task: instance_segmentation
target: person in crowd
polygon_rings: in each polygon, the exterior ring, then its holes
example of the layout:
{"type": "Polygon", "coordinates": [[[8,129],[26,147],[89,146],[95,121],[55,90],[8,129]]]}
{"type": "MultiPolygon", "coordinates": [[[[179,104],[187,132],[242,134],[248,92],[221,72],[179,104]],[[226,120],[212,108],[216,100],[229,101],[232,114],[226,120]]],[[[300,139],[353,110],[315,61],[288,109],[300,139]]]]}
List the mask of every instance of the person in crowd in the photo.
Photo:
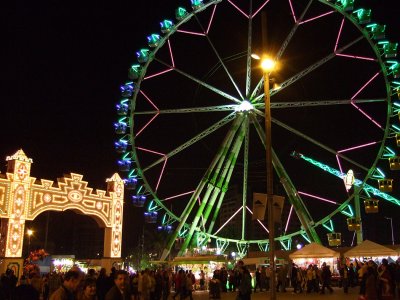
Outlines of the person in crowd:
{"type": "MultiPolygon", "coordinates": [[[[25,276],[26,275],[22,275],[20,279],[20,284],[15,288],[14,293],[12,297],[13,300],[38,300],[40,299],[40,295],[38,291],[30,284],[29,283],[25,276]]],[[[0,299],[2,299],[1,296],[0,299]]]]}
{"type": "Polygon", "coordinates": [[[164,300],[168,300],[170,294],[171,286],[170,275],[168,270],[164,270],[162,273],[162,299],[164,300]]]}
{"type": "Polygon", "coordinates": [[[193,300],[192,289],[193,291],[193,281],[191,276],[190,273],[187,273],[185,278],[186,286],[185,290],[184,295],[182,295],[180,299],[182,299],[182,300],[188,297],[189,297],[190,300],[193,300]]]}
{"type": "Polygon", "coordinates": [[[313,272],[313,268],[311,264],[310,264],[307,269],[306,273],[307,291],[305,292],[310,293],[313,291],[314,285],[313,279],[314,275],[313,272]]]}
{"type": "Polygon", "coordinates": [[[15,288],[18,281],[18,279],[15,275],[13,270],[11,269],[7,269],[6,272],[1,275],[0,280],[3,294],[4,294],[5,299],[10,299],[10,298],[13,293],[15,288]]]}
{"type": "Polygon", "coordinates": [[[114,272],[114,285],[107,293],[105,297],[105,300],[130,300],[131,296],[127,288],[128,282],[128,273],[123,270],[119,270],[114,272]]]}
{"type": "Polygon", "coordinates": [[[108,291],[112,286],[113,282],[112,284],[110,284],[110,280],[106,272],[106,270],[105,268],[101,268],[98,276],[96,280],[96,288],[98,299],[99,300],[104,300],[105,298],[105,296],[108,291]]]}
{"type": "Polygon", "coordinates": [[[39,274],[35,272],[31,272],[29,275],[29,281],[32,286],[37,290],[39,294],[42,292],[43,287],[43,283],[42,279],[39,274]]]}
{"type": "Polygon", "coordinates": [[[183,289],[184,283],[182,280],[182,273],[184,273],[184,272],[181,268],[175,275],[174,281],[175,289],[175,294],[173,295],[173,299],[175,300],[176,297],[181,294],[181,289],[183,289]]]}
{"type": "Polygon", "coordinates": [[[87,276],[83,282],[82,288],[78,295],[77,299],[80,300],[97,300],[96,287],[96,280],[94,276],[87,276]]]}
{"type": "Polygon", "coordinates": [[[54,271],[49,276],[48,284],[49,292],[49,298],[62,284],[62,280],[61,275],[54,271]]]}
{"type": "Polygon", "coordinates": [[[383,259],[379,270],[378,269],[379,287],[380,285],[379,291],[380,299],[383,300],[390,300],[394,299],[394,288],[393,290],[394,282],[394,278],[393,278],[389,269],[388,261],[385,259],[383,259]]]}
{"type": "Polygon", "coordinates": [[[363,296],[367,299],[370,300],[378,300],[378,288],[377,273],[375,269],[374,271],[374,268],[368,265],[367,270],[365,275],[365,292],[363,296]]]}
{"type": "Polygon", "coordinates": [[[240,266],[239,271],[241,274],[241,278],[240,283],[238,287],[238,299],[243,300],[250,300],[251,298],[251,293],[252,289],[251,284],[251,276],[248,270],[245,266],[240,266]]]}
{"type": "Polygon", "coordinates": [[[332,292],[333,294],[333,290],[331,286],[331,281],[332,273],[331,275],[330,267],[324,262],[322,265],[321,275],[322,287],[320,292],[321,294],[325,294],[325,288],[327,288],[331,294],[332,292]]]}
{"type": "Polygon", "coordinates": [[[348,270],[349,269],[348,275],[349,285],[352,289],[356,284],[357,282],[357,275],[356,277],[355,269],[353,263],[350,263],[348,270]]]}
{"type": "Polygon", "coordinates": [[[296,293],[298,293],[299,292],[301,287],[300,287],[298,279],[298,272],[300,272],[296,264],[292,264],[291,273],[291,278],[290,276],[291,282],[291,284],[293,288],[293,292],[296,293]]]}
{"type": "Polygon", "coordinates": [[[260,268],[257,268],[255,274],[255,279],[254,292],[255,294],[257,290],[257,286],[259,288],[260,292],[262,292],[261,279],[261,273],[260,268]]]}
{"type": "Polygon", "coordinates": [[[277,292],[281,291],[282,292],[286,292],[286,285],[288,270],[288,268],[286,264],[284,264],[278,269],[277,274],[277,278],[278,284],[277,282],[276,290],[277,292]]]}
{"type": "Polygon", "coordinates": [[[199,280],[200,285],[200,289],[203,290],[205,289],[205,274],[203,270],[201,270],[200,273],[200,282],[199,280]]]}
{"type": "Polygon", "coordinates": [[[76,270],[71,270],[64,274],[64,280],[61,286],[51,295],[50,300],[75,300],[76,298],[76,293],[79,285],[83,277],[82,273],[76,270]]]}
{"type": "Polygon", "coordinates": [[[49,278],[49,274],[47,274],[42,277],[42,300],[48,300],[49,298],[49,283],[48,285],[49,278]]]}
{"type": "Polygon", "coordinates": [[[228,273],[228,291],[233,292],[231,291],[235,291],[236,287],[235,282],[235,274],[234,270],[229,270],[228,273]]]}
{"type": "Polygon", "coordinates": [[[138,287],[139,281],[139,277],[138,273],[134,273],[131,279],[131,293],[133,297],[134,300],[139,300],[139,291],[138,287]]]}
{"type": "Polygon", "coordinates": [[[339,272],[340,278],[342,285],[344,293],[348,294],[349,280],[349,269],[346,264],[341,264],[340,267],[339,272]]]}
{"type": "Polygon", "coordinates": [[[265,271],[266,278],[265,279],[265,283],[266,291],[269,291],[270,287],[271,273],[271,268],[268,266],[265,271]]]}
{"type": "Polygon", "coordinates": [[[318,293],[320,290],[321,275],[321,271],[318,267],[317,265],[313,265],[313,285],[314,291],[318,293]]]}

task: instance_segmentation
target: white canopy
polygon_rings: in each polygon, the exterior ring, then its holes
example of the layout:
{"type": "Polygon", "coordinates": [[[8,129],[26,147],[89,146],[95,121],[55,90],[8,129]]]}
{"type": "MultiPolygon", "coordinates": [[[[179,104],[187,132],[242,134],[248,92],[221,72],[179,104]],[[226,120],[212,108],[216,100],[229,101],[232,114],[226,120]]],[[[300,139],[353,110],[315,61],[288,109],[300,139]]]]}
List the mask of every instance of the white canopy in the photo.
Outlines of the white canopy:
{"type": "Polygon", "coordinates": [[[340,253],[316,243],[311,243],[298,250],[288,256],[292,259],[305,258],[336,258],[340,256],[340,253]]]}
{"type": "Polygon", "coordinates": [[[398,256],[398,252],[397,251],[368,240],[365,240],[360,244],[354,247],[350,250],[344,253],[345,258],[346,257],[381,257],[394,256],[398,256]]]}

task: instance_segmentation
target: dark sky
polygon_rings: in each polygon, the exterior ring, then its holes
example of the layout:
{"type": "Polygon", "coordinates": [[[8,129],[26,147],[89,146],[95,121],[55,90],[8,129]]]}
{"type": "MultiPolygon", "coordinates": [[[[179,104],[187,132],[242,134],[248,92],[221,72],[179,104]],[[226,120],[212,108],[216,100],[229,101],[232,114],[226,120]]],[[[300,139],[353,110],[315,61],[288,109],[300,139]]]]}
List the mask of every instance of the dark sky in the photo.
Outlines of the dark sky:
{"type": "MultiPolygon", "coordinates": [[[[0,156],[4,158],[0,171],[5,172],[5,157],[22,148],[34,162],[31,175],[38,178],[54,179],[70,172],[81,173],[93,188],[105,189],[105,179],[117,171],[116,162],[118,157],[113,146],[115,139],[113,124],[116,120],[115,105],[119,98],[119,85],[126,80],[127,69],[134,60],[135,51],[145,44],[146,35],[157,29],[158,22],[167,17],[172,18],[177,4],[189,7],[189,1],[132,0],[100,1],[88,1],[30,1],[16,1],[13,6],[3,12],[2,51],[0,74],[1,123],[0,132],[1,147],[0,156]]],[[[374,19],[386,23],[391,37],[396,41],[400,41],[400,10],[397,0],[365,1],[373,9],[374,19]]],[[[136,233],[138,228],[134,222],[126,223],[126,247],[133,247],[137,240],[136,233]]],[[[134,214],[131,206],[126,209],[134,214]]]]}

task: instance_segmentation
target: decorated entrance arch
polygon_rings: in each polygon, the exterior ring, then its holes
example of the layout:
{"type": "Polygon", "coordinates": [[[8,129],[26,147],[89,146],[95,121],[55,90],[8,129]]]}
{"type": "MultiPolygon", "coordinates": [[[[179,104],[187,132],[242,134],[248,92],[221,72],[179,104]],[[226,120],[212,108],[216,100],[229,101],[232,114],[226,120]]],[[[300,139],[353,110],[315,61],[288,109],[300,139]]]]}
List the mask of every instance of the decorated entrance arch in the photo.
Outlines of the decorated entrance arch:
{"type": "Polygon", "coordinates": [[[88,182],[82,181],[83,175],[72,173],[58,179],[56,184],[51,180],[42,179],[38,180],[30,175],[31,167],[33,160],[25,155],[24,150],[18,150],[15,154],[6,158],[7,164],[7,174],[0,174],[0,211],[1,223],[0,256],[3,260],[0,266],[0,272],[9,267],[20,269],[22,265],[22,254],[25,226],[25,220],[33,220],[40,214],[46,211],[64,211],[68,209],[78,211],[95,219],[100,227],[105,228],[104,241],[104,266],[106,267],[121,256],[123,213],[124,182],[117,173],[107,180],[107,190],[94,190],[87,186],[88,182]]]}

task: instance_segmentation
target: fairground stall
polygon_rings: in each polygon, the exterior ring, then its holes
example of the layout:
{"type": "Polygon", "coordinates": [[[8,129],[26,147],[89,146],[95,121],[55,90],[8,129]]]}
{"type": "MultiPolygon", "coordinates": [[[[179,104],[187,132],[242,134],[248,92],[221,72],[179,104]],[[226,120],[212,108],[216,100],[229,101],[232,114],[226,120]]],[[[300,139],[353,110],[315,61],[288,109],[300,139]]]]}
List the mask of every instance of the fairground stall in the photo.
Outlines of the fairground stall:
{"type": "Polygon", "coordinates": [[[293,263],[302,268],[307,268],[311,264],[316,266],[321,267],[323,263],[325,263],[330,266],[333,273],[337,270],[337,263],[340,256],[340,253],[316,243],[311,243],[298,250],[289,255],[289,258],[293,260],[293,263]]]}
{"type": "Polygon", "coordinates": [[[343,254],[346,259],[347,264],[351,262],[354,263],[357,259],[357,261],[362,262],[372,260],[379,264],[382,260],[384,258],[395,261],[398,259],[399,253],[395,250],[376,243],[368,240],[365,240],[360,244],[354,247],[348,251],[343,254]]]}
{"type": "Polygon", "coordinates": [[[213,274],[215,270],[223,268],[229,269],[230,263],[233,267],[233,263],[229,262],[226,255],[201,255],[197,256],[191,256],[175,257],[173,261],[168,262],[177,269],[191,270],[195,277],[197,283],[200,278],[200,272],[203,271],[206,277],[206,282],[213,277],[213,274]]]}

